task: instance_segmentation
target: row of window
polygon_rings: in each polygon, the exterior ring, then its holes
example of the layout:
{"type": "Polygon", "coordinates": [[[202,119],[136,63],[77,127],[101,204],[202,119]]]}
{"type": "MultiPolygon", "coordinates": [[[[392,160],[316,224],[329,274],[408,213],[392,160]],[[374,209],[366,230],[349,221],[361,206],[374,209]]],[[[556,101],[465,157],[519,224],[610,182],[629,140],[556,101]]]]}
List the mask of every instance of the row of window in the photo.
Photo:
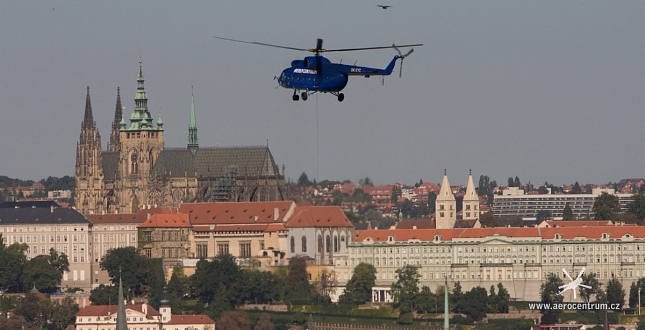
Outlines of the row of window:
{"type": "Polygon", "coordinates": [[[57,226],[53,226],[49,227],[43,226],[39,226],[40,230],[37,230],[37,227],[20,226],[18,227],[3,227],[1,232],[32,232],[36,232],[38,231],[43,232],[54,231],[52,232],[63,231],[68,231],[68,228],[71,228],[70,231],[78,231],[76,230],[84,231],[85,227],[79,227],[57,226]]]}

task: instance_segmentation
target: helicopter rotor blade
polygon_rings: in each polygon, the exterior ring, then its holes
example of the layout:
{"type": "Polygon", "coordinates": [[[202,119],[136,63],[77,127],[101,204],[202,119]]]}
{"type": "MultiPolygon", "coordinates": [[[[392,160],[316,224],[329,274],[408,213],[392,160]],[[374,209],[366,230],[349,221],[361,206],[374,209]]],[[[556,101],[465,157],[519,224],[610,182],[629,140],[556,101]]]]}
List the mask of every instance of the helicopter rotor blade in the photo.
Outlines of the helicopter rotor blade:
{"type": "Polygon", "coordinates": [[[417,44],[399,45],[397,46],[393,44],[394,45],[388,46],[373,47],[355,48],[333,49],[324,49],[321,51],[328,52],[335,52],[354,51],[366,50],[383,49],[394,49],[410,47],[417,46],[423,46],[423,44],[417,44]]]}
{"type": "Polygon", "coordinates": [[[311,51],[310,49],[298,48],[285,46],[270,44],[258,42],[254,42],[239,40],[233,39],[214,36],[213,37],[213,38],[218,39],[236,42],[251,44],[265,46],[292,50],[303,51],[311,51]]]}

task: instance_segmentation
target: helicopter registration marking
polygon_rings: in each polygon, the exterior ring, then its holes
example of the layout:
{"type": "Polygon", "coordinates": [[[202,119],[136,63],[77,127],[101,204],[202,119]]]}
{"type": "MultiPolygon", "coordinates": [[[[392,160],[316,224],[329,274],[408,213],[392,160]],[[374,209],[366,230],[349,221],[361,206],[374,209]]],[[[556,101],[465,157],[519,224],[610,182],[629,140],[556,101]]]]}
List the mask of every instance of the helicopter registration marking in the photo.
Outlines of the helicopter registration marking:
{"type": "Polygon", "coordinates": [[[317,72],[316,70],[304,69],[294,69],[293,73],[299,73],[312,74],[316,74],[317,72]]]}
{"type": "Polygon", "coordinates": [[[353,72],[360,72],[363,70],[360,68],[351,68],[350,71],[353,72]]]}

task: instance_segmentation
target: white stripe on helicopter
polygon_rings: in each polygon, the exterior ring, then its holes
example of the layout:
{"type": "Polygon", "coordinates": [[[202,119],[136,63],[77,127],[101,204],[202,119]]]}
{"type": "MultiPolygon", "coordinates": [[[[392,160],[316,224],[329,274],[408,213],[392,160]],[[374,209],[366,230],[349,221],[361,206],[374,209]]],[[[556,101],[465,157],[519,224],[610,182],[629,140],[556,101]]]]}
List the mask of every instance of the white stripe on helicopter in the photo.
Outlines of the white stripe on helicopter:
{"type": "Polygon", "coordinates": [[[313,74],[317,74],[317,72],[316,70],[304,69],[294,69],[293,73],[298,73],[313,74]]]}

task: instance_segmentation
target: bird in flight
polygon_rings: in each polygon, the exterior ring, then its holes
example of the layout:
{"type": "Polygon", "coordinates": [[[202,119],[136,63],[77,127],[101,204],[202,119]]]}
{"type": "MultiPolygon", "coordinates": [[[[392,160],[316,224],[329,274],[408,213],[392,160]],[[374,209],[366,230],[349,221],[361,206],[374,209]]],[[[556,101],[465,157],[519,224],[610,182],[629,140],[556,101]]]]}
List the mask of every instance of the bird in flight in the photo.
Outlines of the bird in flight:
{"type": "Polygon", "coordinates": [[[387,9],[391,7],[390,5],[377,5],[377,6],[382,8],[383,9],[387,9]]]}

